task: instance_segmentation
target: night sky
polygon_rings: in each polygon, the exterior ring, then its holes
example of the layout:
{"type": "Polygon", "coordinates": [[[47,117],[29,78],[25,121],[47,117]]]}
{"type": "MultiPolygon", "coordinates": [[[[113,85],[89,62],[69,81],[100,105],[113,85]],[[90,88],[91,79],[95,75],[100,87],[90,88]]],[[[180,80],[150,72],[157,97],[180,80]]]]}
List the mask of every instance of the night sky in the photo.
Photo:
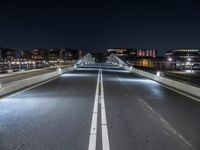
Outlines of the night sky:
{"type": "Polygon", "coordinates": [[[0,0],[0,47],[6,47],[18,49],[29,48],[50,48],[54,47],[63,48],[81,48],[90,51],[104,51],[108,48],[116,47],[135,48],[154,48],[159,50],[159,54],[163,54],[167,50],[178,48],[200,48],[200,3],[196,0],[159,0],[155,1],[151,0],[130,1],[122,0],[105,1],[87,0],[69,0],[43,1],[21,0],[12,1],[8,0],[4,1],[0,0]]]}

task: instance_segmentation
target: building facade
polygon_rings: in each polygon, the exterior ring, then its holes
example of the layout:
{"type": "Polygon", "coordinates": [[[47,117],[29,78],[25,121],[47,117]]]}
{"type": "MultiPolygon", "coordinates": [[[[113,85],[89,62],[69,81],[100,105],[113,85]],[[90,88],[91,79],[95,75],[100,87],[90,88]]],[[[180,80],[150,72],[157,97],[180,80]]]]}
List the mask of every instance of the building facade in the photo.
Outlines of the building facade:
{"type": "Polygon", "coordinates": [[[155,58],[157,55],[157,51],[154,49],[139,49],[141,50],[137,50],[136,55],[136,57],[146,57],[155,58]]]}
{"type": "Polygon", "coordinates": [[[16,53],[14,49],[4,48],[0,48],[0,57],[1,61],[7,62],[8,61],[14,61],[16,58],[16,53]]]}
{"type": "Polygon", "coordinates": [[[186,62],[190,61],[192,62],[196,62],[200,61],[200,50],[198,49],[176,49],[174,50],[168,51],[165,55],[166,59],[170,61],[175,61],[186,62]]]}
{"type": "Polygon", "coordinates": [[[154,49],[136,49],[120,48],[109,48],[111,49],[107,49],[107,53],[108,55],[113,54],[115,54],[117,56],[127,57],[131,58],[130,57],[134,58],[143,57],[155,58],[157,55],[157,51],[154,49]]]}

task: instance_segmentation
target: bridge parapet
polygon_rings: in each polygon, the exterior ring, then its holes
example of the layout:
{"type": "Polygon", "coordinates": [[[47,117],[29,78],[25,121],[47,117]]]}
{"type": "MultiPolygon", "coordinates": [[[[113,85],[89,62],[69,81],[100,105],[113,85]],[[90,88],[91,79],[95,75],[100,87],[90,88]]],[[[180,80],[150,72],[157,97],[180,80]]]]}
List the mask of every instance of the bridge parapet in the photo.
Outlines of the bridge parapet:
{"type": "Polygon", "coordinates": [[[90,63],[94,62],[91,54],[89,53],[88,53],[81,58],[74,64],[75,68],[80,67],[78,66],[82,66],[86,64],[90,64],[90,63]]]}
{"type": "Polygon", "coordinates": [[[126,63],[114,54],[112,54],[108,57],[108,61],[113,64],[116,65],[117,65],[121,67],[125,67],[126,68],[124,69],[129,68],[128,64],[126,63]]]}

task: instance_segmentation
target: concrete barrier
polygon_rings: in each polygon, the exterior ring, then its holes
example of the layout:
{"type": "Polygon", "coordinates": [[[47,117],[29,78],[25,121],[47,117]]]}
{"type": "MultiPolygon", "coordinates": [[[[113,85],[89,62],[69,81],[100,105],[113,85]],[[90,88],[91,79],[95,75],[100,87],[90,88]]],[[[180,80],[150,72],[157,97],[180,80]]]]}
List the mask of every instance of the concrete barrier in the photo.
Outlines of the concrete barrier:
{"type": "Polygon", "coordinates": [[[129,71],[140,75],[153,80],[168,86],[179,90],[183,92],[187,93],[196,97],[198,97],[199,100],[197,101],[200,101],[200,88],[184,83],[163,77],[164,76],[158,76],[135,68],[131,66],[129,66],[119,58],[116,55],[112,54],[109,56],[109,60],[111,63],[115,63],[120,67],[124,68],[125,70],[129,70],[129,71]]]}
{"type": "Polygon", "coordinates": [[[70,67],[63,68],[59,68],[55,71],[50,73],[46,73],[41,75],[38,75],[28,78],[13,82],[6,84],[6,86],[2,87],[0,87],[0,96],[4,96],[5,95],[21,89],[38,83],[42,82],[46,80],[48,80],[55,77],[67,72],[74,70],[75,68],[74,66],[70,66],[70,67]]]}
{"type": "Polygon", "coordinates": [[[170,79],[163,77],[152,74],[135,68],[131,67],[131,68],[126,66],[126,67],[123,68],[132,72],[140,75],[153,80],[168,86],[179,90],[184,92],[195,96],[200,98],[200,88],[184,83],[170,79]]]}

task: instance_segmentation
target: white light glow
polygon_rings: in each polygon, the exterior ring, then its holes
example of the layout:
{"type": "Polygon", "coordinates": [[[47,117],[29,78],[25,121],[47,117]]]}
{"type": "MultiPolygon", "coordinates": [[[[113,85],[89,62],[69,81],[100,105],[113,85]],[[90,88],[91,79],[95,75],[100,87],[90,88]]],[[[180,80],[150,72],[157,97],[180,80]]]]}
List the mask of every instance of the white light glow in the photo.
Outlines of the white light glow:
{"type": "Polygon", "coordinates": [[[186,73],[193,73],[195,71],[191,70],[185,70],[186,73]]]}
{"type": "Polygon", "coordinates": [[[168,58],[168,61],[172,61],[172,58],[168,58]]]}
{"type": "Polygon", "coordinates": [[[80,74],[76,73],[78,74],[74,73],[69,73],[71,74],[64,74],[60,76],[65,77],[86,77],[97,76],[94,74],[80,74]]]}
{"type": "Polygon", "coordinates": [[[157,71],[156,75],[159,76],[160,76],[160,71],[157,71]]]}
{"type": "Polygon", "coordinates": [[[130,83],[134,82],[140,84],[158,84],[158,83],[152,80],[140,78],[136,78],[132,77],[134,78],[119,78],[121,79],[113,78],[108,78],[109,81],[114,81],[118,82],[119,80],[123,82],[130,82],[130,83]]]}
{"type": "Polygon", "coordinates": [[[191,63],[190,62],[186,62],[186,65],[191,65],[191,63]]]}
{"type": "Polygon", "coordinates": [[[107,72],[112,72],[125,73],[129,73],[129,71],[128,70],[124,70],[114,69],[106,69],[102,71],[107,72]]]}
{"type": "Polygon", "coordinates": [[[61,68],[57,68],[58,72],[60,72],[61,74],[62,69],[61,68]]]}

